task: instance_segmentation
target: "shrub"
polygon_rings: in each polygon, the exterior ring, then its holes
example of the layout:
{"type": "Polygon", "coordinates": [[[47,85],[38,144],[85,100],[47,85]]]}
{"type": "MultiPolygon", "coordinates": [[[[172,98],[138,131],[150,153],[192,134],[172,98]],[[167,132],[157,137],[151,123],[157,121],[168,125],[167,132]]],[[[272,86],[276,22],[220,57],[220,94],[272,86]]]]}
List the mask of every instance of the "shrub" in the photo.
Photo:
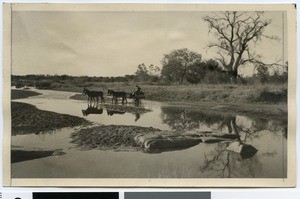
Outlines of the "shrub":
{"type": "Polygon", "coordinates": [[[26,85],[22,82],[17,82],[15,85],[16,88],[21,88],[25,86],[26,85]]]}
{"type": "Polygon", "coordinates": [[[202,81],[204,83],[212,84],[216,84],[231,83],[231,80],[228,74],[226,73],[224,73],[216,71],[211,71],[207,72],[202,81]]]}
{"type": "Polygon", "coordinates": [[[259,90],[256,93],[249,96],[248,99],[249,100],[253,102],[266,102],[273,103],[282,102],[286,102],[287,100],[287,89],[277,90],[270,90],[267,88],[263,88],[259,90]]]}
{"type": "Polygon", "coordinates": [[[51,82],[47,81],[39,81],[41,82],[36,82],[35,85],[36,88],[39,89],[50,89],[52,84],[51,82]]]}

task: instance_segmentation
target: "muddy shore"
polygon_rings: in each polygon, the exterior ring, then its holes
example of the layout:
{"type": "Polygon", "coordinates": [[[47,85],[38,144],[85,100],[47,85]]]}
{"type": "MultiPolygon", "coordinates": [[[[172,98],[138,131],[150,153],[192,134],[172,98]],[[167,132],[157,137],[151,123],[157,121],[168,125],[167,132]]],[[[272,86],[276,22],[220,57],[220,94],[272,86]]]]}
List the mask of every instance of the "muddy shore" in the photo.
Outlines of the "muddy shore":
{"type": "Polygon", "coordinates": [[[30,97],[40,95],[42,94],[32,91],[22,90],[18,90],[12,89],[11,92],[11,98],[12,100],[17,99],[21,99],[30,97]]]}
{"type": "Polygon", "coordinates": [[[17,102],[12,102],[11,105],[12,130],[12,135],[24,134],[37,133],[42,133],[55,130],[66,127],[72,127],[82,125],[86,125],[90,123],[86,120],[78,117],[65,114],[59,114],[54,112],[39,110],[34,106],[29,104],[17,102]]]}

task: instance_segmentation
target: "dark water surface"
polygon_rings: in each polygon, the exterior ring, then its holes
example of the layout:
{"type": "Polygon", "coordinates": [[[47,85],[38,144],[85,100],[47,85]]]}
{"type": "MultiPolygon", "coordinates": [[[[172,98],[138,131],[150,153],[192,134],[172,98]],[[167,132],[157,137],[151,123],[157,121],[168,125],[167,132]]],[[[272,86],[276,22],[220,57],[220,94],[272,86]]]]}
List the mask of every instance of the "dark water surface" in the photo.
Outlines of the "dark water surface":
{"type": "Polygon", "coordinates": [[[12,146],[21,148],[54,149],[63,149],[65,154],[60,156],[51,156],[12,164],[12,178],[140,178],[226,178],[230,177],[239,178],[281,178],[286,177],[287,169],[287,125],[286,118],[279,120],[267,118],[255,118],[248,116],[204,111],[195,106],[173,106],[164,103],[144,101],[143,106],[153,111],[141,114],[132,112],[126,113],[121,111],[113,112],[105,108],[89,109],[86,102],[69,99],[75,92],[45,91],[37,91],[44,94],[26,99],[20,99],[15,101],[28,103],[37,106],[38,109],[45,110],[82,117],[97,124],[131,125],[157,128],[163,130],[183,130],[188,132],[207,131],[240,134],[240,142],[255,147],[258,151],[254,155],[245,157],[235,152],[226,149],[228,143],[221,142],[213,144],[202,143],[190,148],[151,154],[138,151],[86,150],[82,150],[75,147],[70,136],[72,132],[76,131],[76,128],[65,128],[49,133],[37,135],[33,134],[12,136],[12,146]]]}

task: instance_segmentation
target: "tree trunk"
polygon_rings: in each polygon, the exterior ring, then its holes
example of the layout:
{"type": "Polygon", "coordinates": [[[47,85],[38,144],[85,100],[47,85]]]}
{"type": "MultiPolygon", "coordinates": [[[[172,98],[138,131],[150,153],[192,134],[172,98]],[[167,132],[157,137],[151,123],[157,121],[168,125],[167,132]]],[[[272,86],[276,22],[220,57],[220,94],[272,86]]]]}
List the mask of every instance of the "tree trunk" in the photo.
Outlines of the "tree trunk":
{"type": "Polygon", "coordinates": [[[179,82],[180,85],[183,83],[185,75],[184,74],[181,78],[181,80],[179,82]]]}
{"type": "Polygon", "coordinates": [[[187,65],[185,65],[183,73],[180,81],[179,82],[180,86],[182,84],[186,75],[187,71],[187,65]]]}
{"type": "Polygon", "coordinates": [[[236,117],[233,117],[232,120],[232,125],[234,133],[239,137],[238,140],[241,144],[242,142],[242,141],[240,137],[240,135],[237,124],[236,123],[236,117]]]}
{"type": "Polygon", "coordinates": [[[230,76],[231,80],[232,78],[233,83],[237,84],[238,74],[238,70],[236,69],[234,69],[228,72],[230,76]]]}

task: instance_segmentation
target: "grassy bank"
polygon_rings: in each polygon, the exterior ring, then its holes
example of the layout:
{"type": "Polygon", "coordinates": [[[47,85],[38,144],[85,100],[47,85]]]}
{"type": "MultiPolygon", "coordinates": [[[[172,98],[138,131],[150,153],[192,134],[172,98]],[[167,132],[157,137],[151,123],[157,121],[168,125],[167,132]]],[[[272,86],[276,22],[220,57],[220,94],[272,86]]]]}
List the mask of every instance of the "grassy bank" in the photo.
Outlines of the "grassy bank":
{"type": "Polygon", "coordinates": [[[13,90],[15,89],[11,90],[11,99],[21,99],[30,97],[40,95],[42,94],[33,91],[19,90],[13,90]]]}
{"type": "Polygon", "coordinates": [[[254,104],[259,103],[270,103],[287,102],[287,91],[284,85],[279,87],[272,85],[258,86],[250,85],[252,86],[238,85],[197,85],[193,86],[191,85],[189,86],[168,86],[150,87],[149,92],[145,91],[147,99],[161,101],[172,101],[195,102],[204,102],[227,103],[250,103],[254,104]]]}
{"type": "MultiPolygon", "coordinates": [[[[146,95],[146,100],[165,101],[173,101],[196,102],[207,102],[230,103],[253,103],[251,104],[260,103],[272,103],[287,102],[287,84],[279,85],[268,84],[264,85],[246,85],[226,84],[222,85],[202,84],[197,85],[173,85],[169,86],[157,85],[138,85],[142,88],[146,95]]],[[[106,93],[108,89],[112,89],[116,91],[123,91],[130,93],[135,90],[136,84],[130,83],[99,83],[95,82],[90,84],[89,89],[102,91],[106,93]]],[[[83,87],[68,85],[61,85],[59,86],[53,86],[52,89],[57,90],[71,91],[78,92],[82,92],[83,87]]]]}
{"type": "Polygon", "coordinates": [[[17,102],[11,102],[12,130],[12,135],[23,134],[37,133],[41,133],[66,127],[72,127],[85,124],[89,123],[84,119],[77,117],[65,114],[59,114],[54,112],[39,110],[34,106],[29,104],[17,102]]]}

